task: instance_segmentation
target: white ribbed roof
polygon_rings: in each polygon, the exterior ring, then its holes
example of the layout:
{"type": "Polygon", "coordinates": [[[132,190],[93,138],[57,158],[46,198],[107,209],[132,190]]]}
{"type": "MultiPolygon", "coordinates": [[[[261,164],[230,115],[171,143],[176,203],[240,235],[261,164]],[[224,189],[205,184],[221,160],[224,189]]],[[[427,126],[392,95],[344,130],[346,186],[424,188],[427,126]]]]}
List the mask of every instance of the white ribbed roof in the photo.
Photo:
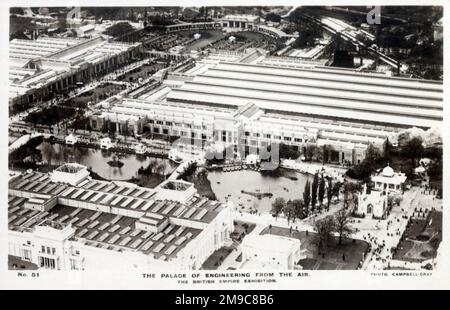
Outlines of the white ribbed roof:
{"type": "Polygon", "coordinates": [[[196,76],[193,81],[187,82],[179,89],[174,89],[167,97],[167,101],[192,102],[230,106],[242,106],[251,102],[264,109],[363,120],[413,126],[439,126],[442,121],[442,111],[443,107],[442,96],[442,83],[433,81],[388,77],[377,74],[365,74],[348,70],[343,70],[320,67],[312,69],[292,69],[255,65],[228,63],[220,63],[214,68],[209,69],[206,73],[196,76]]]}

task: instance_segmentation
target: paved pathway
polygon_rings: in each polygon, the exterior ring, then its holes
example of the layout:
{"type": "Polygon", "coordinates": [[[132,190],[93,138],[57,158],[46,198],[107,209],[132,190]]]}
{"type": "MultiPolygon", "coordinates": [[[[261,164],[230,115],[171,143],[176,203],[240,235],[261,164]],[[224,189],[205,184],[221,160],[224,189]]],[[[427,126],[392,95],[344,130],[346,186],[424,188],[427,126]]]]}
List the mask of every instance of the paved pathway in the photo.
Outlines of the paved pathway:
{"type": "MultiPolygon", "coordinates": [[[[362,269],[381,270],[387,267],[392,257],[391,248],[396,247],[399,241],[409,219],[416,208],[424,207],[431,208],[431,206],[439,210],[442,206],[442,200],[433,200],[433,195],[423,194],[421,187],[414,187],[410,190],[405,192],[400,206],[393,207],[388,218],[384,220],[376,220],[369,218],[362,219],[354,218],[351,224],[352,228],[356,230],[351,237],[357,239],[364,240],[371,243],[372,250],[366,256],[362,269]]],[[[262,214],[256,215],[236,210],[236,219],[243,221],[258,224],[252,233],[259,233],[266,227],[270,225],[295,229],[302,231],[314,231],[314,221],[333,214],[343,206],[340,204],[330,206],[330,210],[304,220],[298,220],[288,223],[287,219],[281,216],[275,219],[271,214],[262,214]]]]}

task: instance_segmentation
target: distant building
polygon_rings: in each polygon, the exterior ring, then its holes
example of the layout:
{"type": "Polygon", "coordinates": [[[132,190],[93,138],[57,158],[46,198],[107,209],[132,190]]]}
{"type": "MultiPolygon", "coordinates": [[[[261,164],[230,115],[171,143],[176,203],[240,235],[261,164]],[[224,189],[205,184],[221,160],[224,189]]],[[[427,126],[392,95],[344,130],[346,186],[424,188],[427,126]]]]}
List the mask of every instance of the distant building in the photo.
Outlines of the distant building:
{"type": "Polygon", "coordinates": [[[227,15],[221,19],[222,26],[224,30],[228,32],[232,32],[248,30],[253,30],[257,27],[256,26],[260,24],[260,20],[259,16],[253,15],[227,15]]]}
{"type": "Polygon", "coordinates": [[[147,148],[144,144],[140,143],[139,143],[135,146],[135,150],[136,154],[145,154],[147,152],[147,148]]]}
{"type": "Polygon", "coordinates": [[[245,163],[248,165],[255,165],[260,163],[261,161],[261,160],[258,155],[254,154],[248,154],[245,159],[245,163]]]}
{"type": "Polygon", "coordinates": [[[76,186],[84,181],[90,175],[86,167],[76,163],[67,163],[54,170],[50,174],[50,178],[52,182],[59,183],[69,184],[73,186],[76,186]]]}
{"type": "Polygon", "coordinates": [[[169,25],[165,26],[166,31],[167,33],[171,33],[181,31],[191,31],[212,30],[218,29],[222,28],[220,22],[214,21],[216,22],[204,22],[186,23],[182,23],[171,25],[169,25]]]}
{"type": "Polygon", "coordinates": [[[69,133],[69,135],[65,137],[65,143],[69,145],[75,145],[77,143],[78,139],[78,137],[71,133],[70,135],[69,133]]]}
{"type": "Polygon", "coordinates": [[[293,37],[292,36],[277,28],[272,26],[264,25],[260,25],[256,27],[255,30],[261,33],[263,33],[277,39],[285,39],[291,37],[293,37]]]}
{"type": "Polygon", "coordinates": [[[285,33],[279,29],[271,25],[266,25],[262,23],[259,16],[253,15],[227,15],[221,19],[222,28],[225,32],[229,32],[252,31],[259,32],[278,39],[284,39],[291,36],[285,33]]]}
{"type": "Polygon", "coordinates": [[[95,130],[102,130],[107,122],[121,134],[127,128],[139,134],[144,132],[191,139],[222,146],[236,145],[242,148],[264,148],[271,144],[283,143],[303,151],[310,143],[333,146],[335,161],[342,163],[359,163],[364,159],[366,147],[370,144],[380,147],[386,138],[408,127],[439,127],[442,123],[442,83],[438,82],[391,77],[375,73],[364,73],[349,69],[335,68],[322,66],[320,62],[299,60],[292,57],[269,57],[254,50],[247,52],[216,52],[201,60],[185,72],[169,72],[163,83],[172,89],[162,88],[163,96],[148,96],[148,100],[114,97],[106,100],[108,108],[91,116],[91,127],[95,130]],[[252,60],[256,63],[244,63],[252,60]]]}
{"type": "Polygon", "coordinates": [[[403,192],[403,185],[407,178],[404,173],[396,172],[388,165],[379,173],[370,177],[375,187],[369,191],[368,191],[365,183],[362,193],[359,194],[358,199],[358,205],[355,211],[356,215],[363,215],[378,219],[384,219],[387,211],[388,211],[388,206],[389,196],[397,196],[403,192]]]}
{"type": "Polygon", "coordinates": [[[100,140],[100,148],[103,149],[107,150],[113,147],[114,146],[110,138],[109,137],[105,137],[100,140]]]}
{"type": "Polygon", "coordinates": [[[385,215],[388,205],[388,195],[383,191],[376,190],[372,190],[368,192],[366,184],[364,184],[363,192],[358,195],[358,203],[357,208],[355,211],[356,215],[364,216],[369,218],[371,217],[377,219],[382,219],[385,215]]]}
{"type": "Polygon", "coordinates": [[[391,192],[392,193],[402,193],[403,189],[402,186],[407,178],[405,174],[400,172],[395,172],[389,165],[383,169],[381,173],[378,174],[371,177],[371,180],[374,184],[374,188],[375,190],[391,192]]]}
{"type": "Polygon", "coordinates": [[[80,27],[76,29],[77,37],[91,37],[95,32],[95,24],[86,24],[88,25],[80,26],[80,27]]]}

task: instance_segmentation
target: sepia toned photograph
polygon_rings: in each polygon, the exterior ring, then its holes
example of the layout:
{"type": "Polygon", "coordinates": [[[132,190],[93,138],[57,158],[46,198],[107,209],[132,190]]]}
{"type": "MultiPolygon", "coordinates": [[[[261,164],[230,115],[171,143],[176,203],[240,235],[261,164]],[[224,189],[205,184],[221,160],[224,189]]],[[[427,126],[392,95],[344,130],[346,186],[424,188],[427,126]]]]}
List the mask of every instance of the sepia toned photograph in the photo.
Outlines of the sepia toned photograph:
{"type": "Polygon", "coordinates": [[[8,138],[7,245],[3,255],[9,271],[129,271],[138,273],[202,271],[245,278],[250,271],[297,271],[439,272],[443,264],[443,208],[444,90],[443,5],[413,6],[304,6],[170,6],[104,6],[61,7],[49,6],[9,6],[9,43],[1,46],[8,51],[8,138]]]}

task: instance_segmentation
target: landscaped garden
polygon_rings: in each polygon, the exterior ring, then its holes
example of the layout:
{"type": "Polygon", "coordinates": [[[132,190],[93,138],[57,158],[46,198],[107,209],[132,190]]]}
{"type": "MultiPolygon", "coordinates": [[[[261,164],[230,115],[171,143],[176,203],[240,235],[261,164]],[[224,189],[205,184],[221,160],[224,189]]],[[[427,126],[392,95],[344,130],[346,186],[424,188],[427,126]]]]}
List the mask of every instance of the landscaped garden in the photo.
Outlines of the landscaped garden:
{"type": "Polygon", "coordinates": [[[93,89],[84,92],[80,94],[73,98],[69,99],[65,101],[60,104],[62,106],[66,106],[78,108],[83,108],[87,107],[87,103],[91,101],[95,102],[103,100],[111,96],[115,95],[125,88],[124,86],[111,83],[104,83],[93,89]]]}
{"type": "Polygon", "coordinates": [[[134,82],[141,78],[144,79],[148,77],[164,67],[163,64],[159,64],[155,63],[157,64],[146,64],[139,67],[131,70],[119,76],[118,79],[120,81],[130,82],[134,82]]]}
{"type": "Polygon", "coordinates": [[[298,231],[286,228],[272,226],[264,229],[261,234],[271,234],[299,239],[301,243],[301,249],[306,254],[306,258],[300,259],[299,264],[306,270],[354,270],[358,268],[363,258],[363,255],[369,251],[370,244],[364,241],[350,238],[344,238],[340,246],[338,242],[338,237],[332,237],[326,249],[319,252],[319,249],[317,240],[318,236],[315,232],[298,231]]]}
{"type": "Polygon", "coordinates": [[[413,262],[421,262],[431,258],[436,257],[438,247],[442,239],[442,212],[433,210],[424,218],[413,218],[409,221],[402,237],[397,247],[393,249],[393,258],[395,259],[413,262]]]}

